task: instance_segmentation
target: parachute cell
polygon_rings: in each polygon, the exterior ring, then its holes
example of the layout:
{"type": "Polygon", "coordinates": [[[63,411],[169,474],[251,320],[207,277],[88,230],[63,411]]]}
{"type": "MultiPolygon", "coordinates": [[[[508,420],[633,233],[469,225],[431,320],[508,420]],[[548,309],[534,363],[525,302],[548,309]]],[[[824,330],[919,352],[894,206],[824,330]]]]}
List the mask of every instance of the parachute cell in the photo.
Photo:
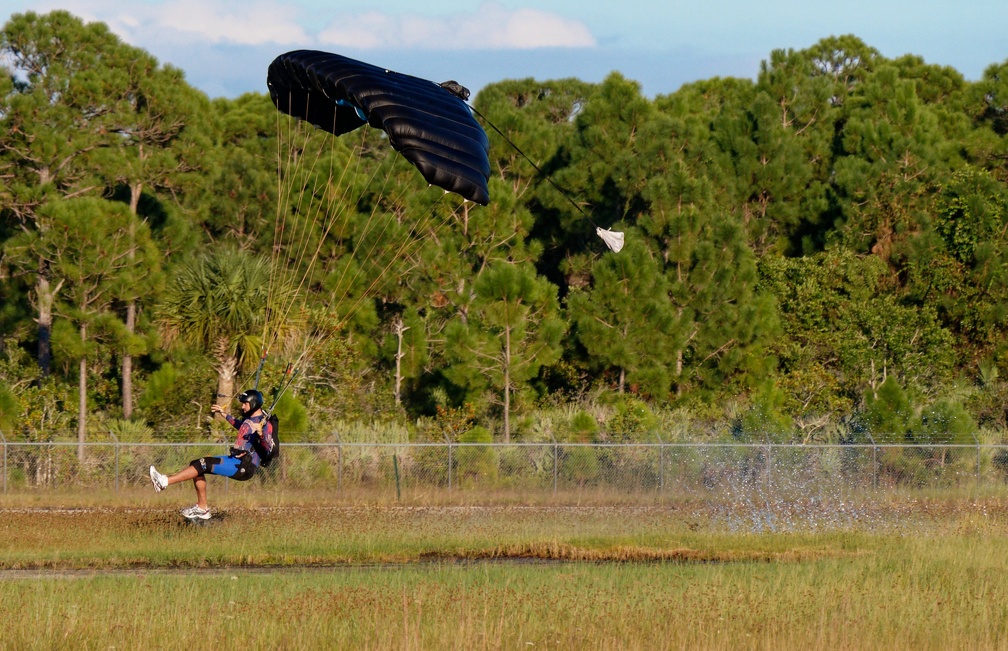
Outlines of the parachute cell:
{"type": "Polygon", "coordinates": [[[297,50],[279,56],[269,65],[267,83],[272,101],[280,111],[308,122],[338,136],[368,124],[385,132],[392,147],[417,168],[428,183],[458,194],[481,205],[489,203],[487,183],[490,174],[488,137],[462,98],[469,92],[450,81],[442,85],[426,80],[392,71],[335,54],[308,50],[297,50]]]}

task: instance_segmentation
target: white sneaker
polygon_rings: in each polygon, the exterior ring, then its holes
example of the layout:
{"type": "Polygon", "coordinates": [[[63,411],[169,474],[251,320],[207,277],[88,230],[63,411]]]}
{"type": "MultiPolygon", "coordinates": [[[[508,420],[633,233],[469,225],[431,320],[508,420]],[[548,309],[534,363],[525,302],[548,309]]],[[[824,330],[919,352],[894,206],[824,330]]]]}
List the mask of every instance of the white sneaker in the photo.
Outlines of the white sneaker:
{"type": "Polygon", "coordinates": [[[164,490],[168,485],[167,476],[160,474],[152,464],[150,467],[150,477],[155,490],[157,492],[164,490]]]}
{"type": "Polygon", "coordinates": [[[188,519],[193,520],[199,519],[200,520],[207,520],[211,518],[211,514],[209,509],[203,509],[197,505],[181,510],[181,514],[188,519]]]}

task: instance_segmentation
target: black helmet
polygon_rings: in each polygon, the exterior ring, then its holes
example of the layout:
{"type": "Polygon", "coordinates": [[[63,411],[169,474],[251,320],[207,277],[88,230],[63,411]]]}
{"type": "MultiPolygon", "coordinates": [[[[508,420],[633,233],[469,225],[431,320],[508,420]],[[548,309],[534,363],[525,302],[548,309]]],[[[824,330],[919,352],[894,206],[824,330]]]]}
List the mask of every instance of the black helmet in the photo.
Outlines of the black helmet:
{"type": "Polygon", "coordinates": [[[251,408],[247,411],[243,411],[243,415],[247,417],[263,406],[263,395],[257,390],[252,389],[243,392],[237,397],[240,403],[248,402],[251,408]]]}

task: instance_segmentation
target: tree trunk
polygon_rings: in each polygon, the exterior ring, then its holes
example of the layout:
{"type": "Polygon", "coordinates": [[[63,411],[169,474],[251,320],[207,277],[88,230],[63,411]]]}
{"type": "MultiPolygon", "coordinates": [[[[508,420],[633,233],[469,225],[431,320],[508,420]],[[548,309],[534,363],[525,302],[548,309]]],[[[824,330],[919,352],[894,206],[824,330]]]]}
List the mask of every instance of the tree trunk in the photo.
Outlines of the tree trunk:
{"type": "Polygon", "coordinates": [[[38,312],[38,364],[41,378],[46,378],[50,374],[52,357],[51,350],[51,336],[53,320],[52,312],[56,295],[63,282],[58,283],[55,289],[51,287],[48,264],[45,260],[40,260],[35,292],[35,306],[38,312]]]}
{"type": "MultiPolygon", "coordinates": [[[[123,418],[128,420],[132,418],[133,395],[132,376],[132,356],[127,349],[122,356],[122,402],[123,418]]],[[[130,223],[129,261],[131,270],[135,259],[136,237],[136,219],[139,202],[143,187],[141,183],[131,185],[130,211],[134,218],[130,223]]],[[[126,331],[131,336],[135,334],[136,324],[136,300],[131,297],[126,307],[126,331]]],[[[135,270],[137,274],[140,270],[135,270]]]]}
{"type": "Polygon", "coordinates": [[[393,330],[397,339],[397,347],[395,373],[394,393],[395,405],[401,405],[401,387],[402,381],[401,360],[405,354],[402,352],[404,334],[409,328],[403,324],[401,316],[398,316],[393,324],[393,330]]]}
{"type": "MultiPolygon", "coordinates": [[[[122,359],[122,404],[123,418],[127,420],[132,419],[133,392],[132,379],[132,357],[128,352],[124,352],[122,359]]],[[[135,331],[136,317],[136,303],[132,301],[127,306],[125,326],[127,331],[131,336],[135,331]]]]}
{"type": "MultiPolygon", "coordinates": [[[[85,456],[86,426],[87,394],[87,365],[86,356],[82,356],[79,365],[79,394],[78,417],[78,462],[83,464],[85,456]]],[[[86,341],[86,326],[82,324],[80,328],[80,334],[82,342],[86,341]]]]}
{"type": "MultiPolygon", "coordinates": [[[[38,362],[40,377],[44,379],[48,377],[51,366],[51,342],[52,320],[51,304],[45,307],[40,307],[38,321],[38,362]]],[[[48,289],[48,280],[38,283],[46,287],[39,287],[39,293],[48,289]]]]}
{"type": "Polygon", "coordinates": [[[683,352],[680,348],[676,353],[676,370],[675,374],[676,380],[676,389],[675,393],[678,398],[682,395],[682,384],[681,380],[683,368],[683,352]]]}
{"type": "Polygon", "coordinates": [[[504,393],[503,397],[504,437],[504,443],[510,443],[510,403],[511,402],[510,371],[511,348],[510,343],[510,328],[504,328],[505,340],[505,357],[503,381],[503,387],[504,393]]]}
{"type": "Polygon", "coordinates": [[[235,380],[237,376],[238,366],[237,356],[229,351],[228,342],[223,338],[217,343],[216,357],[218,364],[218,379],[217,392],[214,403],[220,405],[224,408],[225,413],[229,413],[231,399],[236,395],[235,386],[235,380]]]}

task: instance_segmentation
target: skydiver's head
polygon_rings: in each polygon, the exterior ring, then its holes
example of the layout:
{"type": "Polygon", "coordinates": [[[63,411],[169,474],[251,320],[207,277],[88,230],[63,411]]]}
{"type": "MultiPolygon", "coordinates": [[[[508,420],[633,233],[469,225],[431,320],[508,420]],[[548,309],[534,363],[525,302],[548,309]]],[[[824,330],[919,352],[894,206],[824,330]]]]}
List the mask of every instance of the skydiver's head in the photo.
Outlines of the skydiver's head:
{"type": "Polygon", "coordinates": [[[238,395],[238,399],[241,404],[242,415],[247,418],[253,414],[263,406],[263,397],[259,390],[247,390],[238,395]]]}

